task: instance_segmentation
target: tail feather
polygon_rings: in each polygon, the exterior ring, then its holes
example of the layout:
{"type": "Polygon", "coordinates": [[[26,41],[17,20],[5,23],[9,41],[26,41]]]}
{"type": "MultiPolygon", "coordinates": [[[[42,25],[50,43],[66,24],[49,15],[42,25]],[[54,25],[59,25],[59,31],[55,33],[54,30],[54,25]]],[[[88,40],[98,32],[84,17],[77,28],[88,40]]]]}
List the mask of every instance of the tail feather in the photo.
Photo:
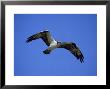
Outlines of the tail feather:
{"type": "Polygon", "coordinates": [[[46,49],[46,50],[43,51],[44,54],[50,54],[51,50],[46,49]]]}

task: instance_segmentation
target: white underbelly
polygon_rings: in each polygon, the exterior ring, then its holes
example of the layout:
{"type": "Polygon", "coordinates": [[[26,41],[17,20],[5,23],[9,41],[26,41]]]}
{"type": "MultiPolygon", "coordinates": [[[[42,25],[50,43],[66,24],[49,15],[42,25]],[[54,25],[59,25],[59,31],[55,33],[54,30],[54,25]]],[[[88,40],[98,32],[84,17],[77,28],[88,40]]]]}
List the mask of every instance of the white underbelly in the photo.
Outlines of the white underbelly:
{"type": "Polygon", "coordinates": [[[51,42],[50,47],[58,45],[57,44],[57,40],[56,42],[55,40],[51,42]]]}

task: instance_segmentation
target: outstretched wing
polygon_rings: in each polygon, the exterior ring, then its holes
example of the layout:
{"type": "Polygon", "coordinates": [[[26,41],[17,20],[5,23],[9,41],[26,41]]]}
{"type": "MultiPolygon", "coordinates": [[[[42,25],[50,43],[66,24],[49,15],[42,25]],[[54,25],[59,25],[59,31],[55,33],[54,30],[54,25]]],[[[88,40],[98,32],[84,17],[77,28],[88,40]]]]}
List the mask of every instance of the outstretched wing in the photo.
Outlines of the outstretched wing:
{"type": "Polygon", "coordinates": [[[45,42],[47,46],[50,46],[51,42],[54,40],[51,36],[50,32],[48,31],[43,31],[39,33],[33,35],[26,39],[28,40],[25,42],[31,42],[33,40],[39,39],[40,38],[45,42]]]}
{"type": "Polygon", "coordinates": [[[64,48],[68,50],[78,59],[80,59],[81,64],[83,62],[85,61],[83,61],[84,57],[80,50],[76,45],[75,43],[69,42],[71,43],[64,42],[62,43],[61,44],[59,48],[64,48]]]}

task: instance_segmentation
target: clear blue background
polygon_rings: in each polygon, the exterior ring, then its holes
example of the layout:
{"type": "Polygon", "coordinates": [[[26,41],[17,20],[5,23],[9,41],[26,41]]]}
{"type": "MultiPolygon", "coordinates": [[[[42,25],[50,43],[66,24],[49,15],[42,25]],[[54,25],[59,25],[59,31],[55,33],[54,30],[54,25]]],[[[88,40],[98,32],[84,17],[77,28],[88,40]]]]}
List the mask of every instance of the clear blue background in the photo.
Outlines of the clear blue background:
{"type": "Polygon", "coordinates": [[[17,76],[96,76],[97,74],[97,15],[95,14],[15,14],[14,17],[14,37],[14,56],[14,75],[17,76]],[[68,50],[62,49],[56,49],[53,51],[48,55],[43,54],[43,52],[41,52],[47,48],[47,47],[44,42],[40,39],[33,41],[30,43],[26,43],[26,39],[30,36],[41,31],[45,29],[45,28],[49,30],[54,38],[57,40],[62,41],[73,42],[77,44],[77,45],[81,50],[84,56],[84,63],[80,63],[80,61],[75,58],[68,50]]]}

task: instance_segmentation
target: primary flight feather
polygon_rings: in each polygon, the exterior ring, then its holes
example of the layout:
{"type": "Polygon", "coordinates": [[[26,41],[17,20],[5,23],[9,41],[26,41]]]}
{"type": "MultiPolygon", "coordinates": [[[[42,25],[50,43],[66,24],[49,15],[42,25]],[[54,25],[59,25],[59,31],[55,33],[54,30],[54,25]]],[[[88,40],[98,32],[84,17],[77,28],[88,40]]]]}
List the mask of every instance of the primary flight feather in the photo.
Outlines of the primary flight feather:
{"type": "Polygon", "coordinates": [[[78,47],[77,47],[75,43],[71,42],[64,42],[56,41],[51,35],[49,31],[45,30],[46,31],[42,31],[31,36],[27,38],[27,42],[26,40],[27,43],[33,41],[31,40],[35,40],[41,38],[45,43],[48,47],[47,49],[42,52],[45,54],[50,54],[50,52],[56,48],[64,48],[71,52],[78,60],[79,58],[81,63],[84,62],[84,60],[83,62],[84,57],[82,53],[78,47]]]}

